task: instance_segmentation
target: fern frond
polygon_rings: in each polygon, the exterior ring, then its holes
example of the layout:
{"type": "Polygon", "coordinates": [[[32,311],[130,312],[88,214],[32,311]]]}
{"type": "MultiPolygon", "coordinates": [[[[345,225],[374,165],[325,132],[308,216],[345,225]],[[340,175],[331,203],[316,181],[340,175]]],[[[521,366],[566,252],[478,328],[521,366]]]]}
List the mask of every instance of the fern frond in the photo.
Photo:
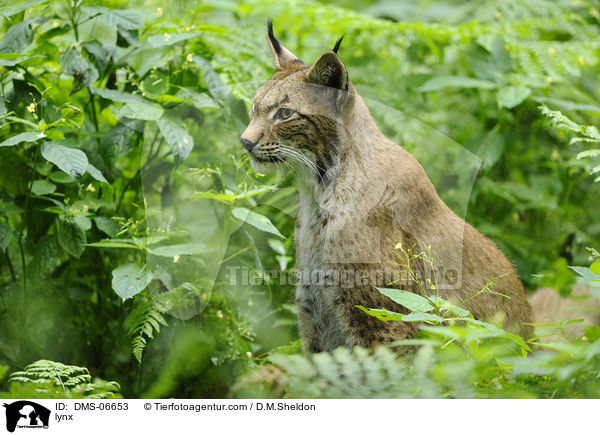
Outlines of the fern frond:
{"type": "Polygon", "coordinates": [[[128,334],[131,338],[132,353],[138,362],[141,362],[144,350],[147,344],[147,340],[154,338],[154,334],[160,332],[160,325],[167,326],[167,323],[161,312],[165,312],[164,307],[155,301],[146,301],[137,303],[124,321],[124,326],[128,334]]]}
{"type": "Polygon", "coordinates": [[[600,142],[600,132],[596,126],[590,125],[579,124],[573,121],[562,113],[562,112],[549,109],[546,105],[541,105],[539,108],[542,113],[549,118],[555,127],[565,129],[577,133],[582,134],[584,138],[575,138],[570,142],[579,142],[583,141],[588,142],[600,142]]]}
{"type": "MultiPolygon", "coordinates": [[[[595,144],[600,143],[600,132],[597,127],[590,125],[584,125],[574,122],[559,111],[550,110],[547,106],[543,105],[538,108],[543,114],[550,118],[555,127],[567,129],[569,131],[581,134],[583,136],[572,138],[569,143],[571,144],[578,143],[591,143],[595,144]]],[[[577,160],[588,158],[600,158],[600,149],[590,149],[579,152],[576,156],[577,160]]],[[[590,175],[599,172],[600,165],[596,167],[588,168],[590,175]]],[[[600,181],[600,177],[596,177],[594,182],[600,181]]]]}
{"type": "Polygon", "coordinates": [[[574,132],[578,133],[582,133],[581,125],[573,121],[561,112],[557,110],[553,110],[549,108],[545,105],[541,105],[539,108],[542,114],[548,117],[553,125],[557,128],[562,128],[574,132]]]}
{"type": "Polygon", "coordinates": [[[61,386],[64,391],[82,383],[91,382],[91,377],[87,369],[83,367],[65,365],[61,363],[48,360],[40,360],[27,366],[24,371],[13,372],[9,379],[9,382],[20,382],[24,383],[28,382],[41,384],[46,383],[50,383],[57,386],[61,386]]]}
{"type": "MultiPolygon", "coordinates": [[[[339,348],[332,352],[315,354],[310,358],[299,354],[289,355],[274,354],[270,359],[273,364],[268,364],[246,376],[234,389],[238,396],[254,396],[260,391],[267,397],[304,398],[375,398],[432,397],[440,393],[437,387],[431,388],[431,384],[415,384],[411,374],[414,369],[404,357],[386,347],[380,346],[374,352],[358,347],[353,349],[339,348]]],[[[428,353],[423,353],[424,348],[416,352],[424,362],[433,357],[428,353]]]]}
{"type": "Polygon", "coordinates": [[[25,367],[23,371],[13,372],[9,378],[9,383],[14,384],[34,384],[38,393],[72,394],[89,398],[111,398],[120,397],[119,393],[120,387],[118,383],[104,381],[97,379],[93,381],[87,368],[83,367],[61,364],[63,363],[47,360],[39,360],[25,367]]]}
{"type": "Polygon", "coordinates": [[[577,154],[577,159],[588,158],[596,158],[600,157],[600,149],[589,149],[591,150],[586,150],[581,152],[577,154]]]}
{"type": "Polygon", "coordinates": [[[572,138],[569,142],[569,145],[573,145],[575,143],[600,143],[600,139],[595,139],[583,137],[574,137],[576,138],[572,138]]]}

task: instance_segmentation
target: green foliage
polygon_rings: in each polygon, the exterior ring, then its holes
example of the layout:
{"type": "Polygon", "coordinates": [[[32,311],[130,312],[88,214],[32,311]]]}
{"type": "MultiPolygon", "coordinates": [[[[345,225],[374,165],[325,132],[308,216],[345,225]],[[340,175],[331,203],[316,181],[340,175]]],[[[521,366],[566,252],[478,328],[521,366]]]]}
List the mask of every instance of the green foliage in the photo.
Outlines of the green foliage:
{"type": "Polygon", "coordinates": [[[67,365],[57,362],[46,360],[39,360],[25,367],[23,371],[12,372],[8,380],[10,388],[9,393],[0,393],[0,397],[32,397],[32,393],[36,398],[74,398],[97,399],[108,399],[121,397],[119,384],[115,382],[108,382],[98,379],[92,380],[88,370],[82,367],[67,365]]]}
{"type": "Polygon", "coordinates": [[[520,354],[519,347],[502,340],[507,334],[504,330],[466,326],[424,326],[418,337],[398,344],[413,349],[408,353],[399,353],[382,346],[371,352],[358,347],[351,350],[340,348],[331,353],[322,353],[311,356],[275,354],[269,357],[269,363],[247,374],[234,389],[235,397],[294,398],[541,398],[598,398],[600,384],[596,375],[600,365],[600,347],[598,340],[598,326],[587,327],[585,339],[567,343],[555,343],[549,346],[556,352],[536,352],[525,357],[520,354]]]}
{"type": "Polygon", "coordinates": [[[258,370],[247,375],[235,389],[236,397],[247,398],[255,397],[316,398],[426,398],[437,397],[439,392],[436,388],[430,389],[429,383],[418,387],[413,378],[426,367],[418,368],[407,361],[386,347],[380,347],[373,352],[357,347],[352,350],[340,348],[331,353],[315,354],[312,359],[298,354],[288,355],[276,354],[270,357],[273,364],[266,364],[258,370]]]}
{"type": "Polygon", "coordinates": [[[590,248],[589,250],[591,254],[590,259],[594,262],[588,267],[568,266],[573,270],[579,275],[581,281],[586,284],[592,287],[600,287],[600,253],[594,249],[590,248]]]}
{"type": "MultiPolygon", "coordinates": [[[[395,289],[377,289],[397,303],[409,309],[410,313],[404,315],[383,310],[356,307],[382,321],[422,322],[416,338],[397,341],[389,348],[381,345],[373,352],[357,347],[351,350],[342,347],[330,353],[319,353],[308,357],[296,354],[288,355],[276,351],[268,357],[267,363],[243,377],[233,391],[239,397],[251,397],[257,394],[261,397],[300,398],[425,398],[440,397],[481,398],[566,397],[599,398],[597,371],[600,367],[600,328],[596,325],[587,325],[584,337],[572,339],[563,331],[566,324],[584,321],[583,319],[540,325],[536,335],[526,343],[522,338],[495,325],[477,320],[466,309],[451,304],[435,294],[437,282],[431,282],[428,288],[429,292],[422,295],[395,289]],[[539,341],[557,331],[562,332],[563,341],[549,342],[539,341]],[[540,348],[552,349],[553,353],[540,351],[532,353],[530,345],[540,348]]],[[[406,259],[402,264],[408,268],[416,258],[423,258],[433,267],[430,254],[426,252],[414,254],[411,249],[400,248],[399,257],[406,259]]],[[[492,292],[493,282],[485,285],[473,298],[484,292],[492,292]]],[[[407,269],[410,279],[416,279],[413,269],[407,269]]],[[[589,277],[590,270],[578,272],[589,277]]],[[[595,280],[598,287],[600,275],[595,280]]]]}
{"type": "MultiPolygon", "coordinates": [[[[550,110],[547,106],[541,106],[540,109],[542,113],[548,117],[557,128],[566,130],[575,133],[579,134],[582,136],[572,138],[569,143],[572,144],[582,143],[591,144],[596,144],[600,143],[600,132],[596,126],[579,124],[573,121],[559,111],[550,110]]],[[[600,158],[600,149],[587,149],[577,153],[577,159],[590,158],[600,158]]],[[[595,174],[600,172],[600,165],[594,166],[590,166],[588,169],[591,174],[595,174]]],[[[600,176],[595,178],[595,182],[600,181],[600,176]]]]}

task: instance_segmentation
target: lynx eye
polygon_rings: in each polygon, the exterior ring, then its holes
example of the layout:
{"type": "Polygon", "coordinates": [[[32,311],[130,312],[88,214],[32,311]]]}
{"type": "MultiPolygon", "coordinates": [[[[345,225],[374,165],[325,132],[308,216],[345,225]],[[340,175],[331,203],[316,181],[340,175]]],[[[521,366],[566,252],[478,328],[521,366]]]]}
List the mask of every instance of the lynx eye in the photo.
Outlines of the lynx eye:
{"type": "Polygon", "coordinates": [[[279,108],[275,114],[274,119],[279,119],[284,120],[290,118],[294,113],[295,112],[291,109],[287,108],[279,108]]]}

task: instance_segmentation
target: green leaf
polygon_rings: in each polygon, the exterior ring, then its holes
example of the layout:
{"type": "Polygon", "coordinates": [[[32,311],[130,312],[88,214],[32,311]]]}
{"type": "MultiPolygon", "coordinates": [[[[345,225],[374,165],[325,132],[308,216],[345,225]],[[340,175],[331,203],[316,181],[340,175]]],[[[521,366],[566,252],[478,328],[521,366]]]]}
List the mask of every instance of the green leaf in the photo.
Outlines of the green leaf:
{"type": "Polygon", "coordinates": [[[89,163],[86,155],[83,151],[73,148],[69,148],[54,142],[47,142],[42,146],[41,153],[44,158],[54,164],[60,169],[73,177],[84,174],[87,170],[89,163]]]}
{"type": "Polygon", "coordinates": [[[174,154],[179,162],[185,160],[193,149],[194,143],[193,139],[182,122],[167,116],[164,116],[156,121],[162,134],[172,149],[174,154]]]}
{"type": "Polygon", "coordinates": [[[152,274],[143,269],[135,263],[129,263],[120,266],[112,271],[112,289],[123,299],[127,299],[136,295],[145,289],[152,279],[152,274]]]}
{"type": "Polygon", "coordinates": [[[380,292],[391,299],[395,302],[414,312],[427,312],[435,308],[427,299],[419,295],[409,291],[397,289],[383,288],[376,287],[380,292]]]}
{"type": "Polygon", "coordinates": [[[55,192],[57,187],[55,184],[50,182],[46,180],[35,180],[32,184],[31,190],[33,194],[38,195],[45,195],[50,194],[55,192]]]}
{"type": "Polygon", "coordinates": [[[64,172],[60,171],[56,171],[56,172],[51,173],[49,177],[53,182],[61,184],[68,184],[74,182],[75,180],[72,176],[64,172]]]}
{"type": "Polygon", "coordinates": [[[119,157],[126,154],[132,150],[140,133],[138,129],[144,121],[139,121],[124,119],[105,133],[101,140],[101,154],[106,163],[111,167],[114,167],[114,161],[119,157]]]}
{"type": "Polygon", "coordinates": [[[158,66],[160,67],[165,65],[169,56],[169,50],[161,48],[152,48],[148,45],[146,45],[148,48],[141,47],[133,52],[128,58],[127,61],[128,65],[141,77],[145,76],[147,72],[158,66]]]}
{"type": "Polygon", "coordinates": [[[101,75],[106,71],[106,68],[111,59],[110,58],[110,53],[99,42],[95,41],[88,41],[81,44],[83,49],[87,52],[89,61],[93,63],[93,64],[101,75]]]}
{"type": "Polygon", "coordinates": [[[288,265],[293,259],[292,257],[285,255],[276,255],[275,259],[276,258],[279,264],[281,270],[284,271],[286,270],[288,265]]]}
{"type": "Polygon", "coordinates": [[[0,147],[4,147],[13,146],[18,144],[22,142],[34,142],[39,139],[44,137],[44,133],[28,132],[24,132],[11,137],[4,141],[0,143],[0,147]]]}
{"type": "Polygon", "coordinates": [[[92,226],[92,222],[90,218],[82,214],[76,214],[73,219],[76,224],[84,231],[86,231],[90,230],[92,226]]]}
{"type": "Polygon", "coordinates": [[[84,251],[87,240],[85,232],[71,219],[60,219],[57,221],[58,227],[58,241],[61,247],[70,254],[78,258],[84,251]]]}
{"type": "Polygon", "coordinates": [[[600,279],[600,274],[597,273],[591,270],[591,268],[582,267],[576,266],[568,266],[569,268],[573,270],[582,277],[589,280],[595,281],[599,281],[600,279]]]}
{"type": "Polygon", "coordinates": [[[496,88],[496,83],[490,81],[460,76],[436,76],[427,81],[420,87],[416,89],[417,91],[426,92],[438,91],[449,87],[468,88],[493,89],[496,88]]]}
{"type": "Polygon", "coordinates": [[[11,229],[7,222],[0,220],[0,249],[5,252],[13,237],[13,234],[11,229]]]}
{"type": "Polygon", "coordinates": [[[221,107],[219,105],[212,97],[205,93],[198,93],[186,88],[178,90],[174,97],[182,101],[188,102],[198,109],[214,108],[217,109],[221,107]]]}
{"type": "Polygon", "coordinates": [[[120,28],[125,30],[138,29],[144,27],[144,19],[142,15],[139,11],[131,9],[117,9],[115,10],[108,10],[100,15],[100,18],[103,19],[110,28],[116,31],[120,28]]]}
{"type": "Polygon", "coordinates": [[[201,192],[191,195],[190,198],[204,198],[216,200],[225,203],[232,203],[237,199],[237,195],[233,194],[225,193],[213,192],[209,191],[207,192],[201,192]]]}
{"type": "Polygon", "coordinates": [[[34,256],[28,265],[27,272],[30,278],[38,278],[54,270],[61,262],[61,251],[55,235],[43,235],[35,246],[34,256]]]}
{"type": "Polygon", "coordinates": [[[103,89],[92,87],[90,87],[91,92],[103,98],[118,102],[125,103],[119,114],[120,118],[122,116],[130,118],[145,120],[157,120],[163,115],[163,108],[159,105],[137,95],[108,89],[103,89]]]}
{"type": "Polygon", "coordinates": [[[585,336],[589,342],[593,342],[599,340],[600,338],[600,327],[597,325],[586,325],[584,330],[585,332],[585,336]]]}
{"type": "Polygon", "coordinates": [[[250,242],[250,244],[254,252],[255,256],[255,266],[258,273],[261,277],[264,273],[264,266],[262,260],[261,254],[258,248],[254,239],[250,233],[244,229],[243,230],[244,234],[246,235],[250,242]]]}
{"type": "Polygon", "coordinates": [[[276,252],[281,255],[285,255],[286,251],[285,247],[282,242],[278,239],[270,239],[267,241],[269,246],[276,252]]]}
{"type": "Polygon", "coordinates": [[[592,272],[598,275],[600,275],[600,260],[596,260],[595,262],[591,264],[590,269],[592,272]]]}
{"type": "MultiPolygon", "coordinates": [[[[0,8],[0,16],[7,18],[17,14],[32,7],[41,4],[46,3],[50,0],[35,0],[26,3],[22,3],[5,7],[0,8]]],[[[0,376],[0,381],[2,378],[0,376]]]]}
{"type": "Polygon", "coordinates": [[[420,322],[424,321],[427,322],[440,323],[444,321],[443,317],[425,312],[414,312],[409,314],[402,316],[402,321],[407,322],[420,322]]]}
{"type": "Polygon", "coordinates": [[[467,317],[471,314],[469,311],[459,306],[455,305],[444,299],[438,296],[432,295],[429,299],[434,303],[435,303],[442,314],[448,313],[452,313],[459,317],[467,317]]]}
{"type": "Polygon", "coordinates": [[[4,201],[0,200],[0,212],[8,215],[13,214],[18,214],[23,212],[24,211],[21,207],[17,206],[14,202],[10,201],[4,201]]]}
{"type": "Polygon", "coordinates": [[[0,53],[23,53],[32,42],[36,29],[50,18],[47,17],[45,18],[34,18],[16,24],[9,28],[0,42],[0,53]]]}
{"type": "Polygon", "coordinates": [[[98,229],[106,234],[113,239],[118,234],[121,229],[119,223],[112,219],[105,217],[98,216],[94,218],[94,220],[98,229]]]}
{"type": "Polygon", "coordinates": [[[0,66],[10,67],[21,64],[26,61],[38,57],[42,57],[37,55],[35,56],[25,56],[18,53],[5,53],[0,55],[0,66]]]}
{"type": "Polygon", "coordinates": [[[92,247],[102,248],[121,249],[139,249],[139,246],[131,242],[116,240],[105,240],[100,242],[88,243],[87,246],[92,247]]]}
{"type": "Polygon", "coordinates": [[[88,164],[87,171],[93,178],[99,181],[106,183],[108,183],[108,182],[101,172],[101,171],[97,169],[97,168],[90,164],[88,164]]]}
{"type": "Polygon", "coordinates": [[[89,86],[99,78],[99,73],[95,66],[86,60],[81,53],[81,45],[74,45],[67,49],[60,57],[60,64],[64,73],[74,77],[73,88],[71,93],[75,93],[84,88],[89,86]]]}
{"type": "Polygon", "coordinates": [[[366,308],[360,304],[355,307],[358,308],[364,312],[369,315],[377,318],[383,321],[401,321],[405,315],[383,309],[376,309],[366,308]]]}
{"type": "Polygon", "coordinates": [[[159,120],[163,114],[163,108],[158,104],[147,101],[139,101],[137,102],[130,102],[123,106],[119,113],[118,117],[126,117],[128,118],[155,121],[159,120]]]}
{"type": "Polygon", "coordinates": [[[148,248],[148,252],[154,255],[168,257],[173,257],[177,255],[192,255],[201,253],[206,250],[206,246],[201,244],[193,243],[188,243],[184,244],[177,244],[157,247],[155,248],[148,248]]]}
{"type": "Polygon", "coordinates": [[[201,35],[201,32],[183,32],[181,33],[166,33],[158,35],[153,35],[148,38],[147,42],[151,47],[156,48],[173,45],[182,41],[184,41],[201,35]]]}
{"type": "Polygon", "coordinates": [[[492,43],[492,53],[491,53],[494,64],[501,73],[506,73],[510,72],[513,67],[513,61],[508,50],[505,47],[505,43],[502,39],[497,37],[492,43]]]}
{"type": "Polygon", "coordinates": [[[484,80],[488,80],[494,82],[501,83],[505,83],[505,76],[509,73],[512,68],[512,60],[509,53],[505,48],[504,43],[500,38],[496,38],[492,43],[491,52],[484,47],[478,44],[472,44],[468,50],[466,58],[471,69],[475,75],[484,80]]]}
{"type": "Polygon", "coordinates": [[[210,62],[200,56],[194,55],[192,60],[202,69],[204,76],[210,95],[222,105],[230,95],[230,90],[223,82],[211,66],[210,62]]]}
{"type": "Polygon", "coordinates": [[[500,107],[504,107],[508,109],[512,109],[520,104],[531,95],[531,89],[525,86],[520,85],[516,87],[512,86],[501,88],[498,92],[497,97],[498,103],[500,107]]]}
{"type": "Polygon", "coordinates": [[[232,215],[236,218],[262,231],[273,234],[285,239],[285,238],[271,222],[268,218],[263,215],[257,213],[249,210],[245,208],[234,208],[232,211],[232,215]]]}
{"type": "Polygon", "coordinates": [[[119,102],[125,103],[132,102],[142,102],[146,101],[141,96],[109,89],[98,88],[94,87],[90,87],[90,91],[96,95],[109,100],[119,102]]]}
{"type": "Polygon", "coordinates": [[[153,98],[165,94],[169,89],[169,77],[166,73],[161,70],[154,70],[141,82],[142,88],[146,95],[153,98]]]}

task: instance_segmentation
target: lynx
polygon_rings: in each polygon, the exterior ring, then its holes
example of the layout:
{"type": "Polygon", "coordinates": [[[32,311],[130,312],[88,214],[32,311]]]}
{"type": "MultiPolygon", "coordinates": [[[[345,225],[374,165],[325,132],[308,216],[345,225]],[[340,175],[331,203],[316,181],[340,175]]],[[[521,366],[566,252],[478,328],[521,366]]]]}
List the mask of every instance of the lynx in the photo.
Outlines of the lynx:
{"type": "MultiPolygon", "coordinates": [[[[464,305],[479,319],[493,319],[527,337],[530,333],[531,311],[520,280],[511,264],[495,244],[455,214],[440,198],[421,165],[410,153],[383,135],[349,78],[347,70],[337,54],[341,39],[311,66],[306,65],[275,38],[270,20],[267,35],[277,71],[256,93],[250,113],[250,123],[241,137],[241,143],[249,155],[252,167],[259,173],[294,171],[297,175],[299,195],[298,213],[295,230],[296,266],[300,278],[296,290],[299,332],[306,352],[328,351],[341,346],[357,346],[370,347],[413,336],[418,331],[418,325],[406,322],[384,322],[368,315],[355,306],[382,308],[406,314],[407,310],[382,294],[375,287],[389,285],[411,291],[417,291],[411,283],[394,278],[399,270],[394,250],[398,245],[418,251],[430,249],[436,269],[441,273],[439,296],[464,305]],[[497,294],[485,293],[472,297],[486,284],[495,279],[497,294]]],[[[423,280],[433,272],[423,261],[417,265],[423,280]]]]}

